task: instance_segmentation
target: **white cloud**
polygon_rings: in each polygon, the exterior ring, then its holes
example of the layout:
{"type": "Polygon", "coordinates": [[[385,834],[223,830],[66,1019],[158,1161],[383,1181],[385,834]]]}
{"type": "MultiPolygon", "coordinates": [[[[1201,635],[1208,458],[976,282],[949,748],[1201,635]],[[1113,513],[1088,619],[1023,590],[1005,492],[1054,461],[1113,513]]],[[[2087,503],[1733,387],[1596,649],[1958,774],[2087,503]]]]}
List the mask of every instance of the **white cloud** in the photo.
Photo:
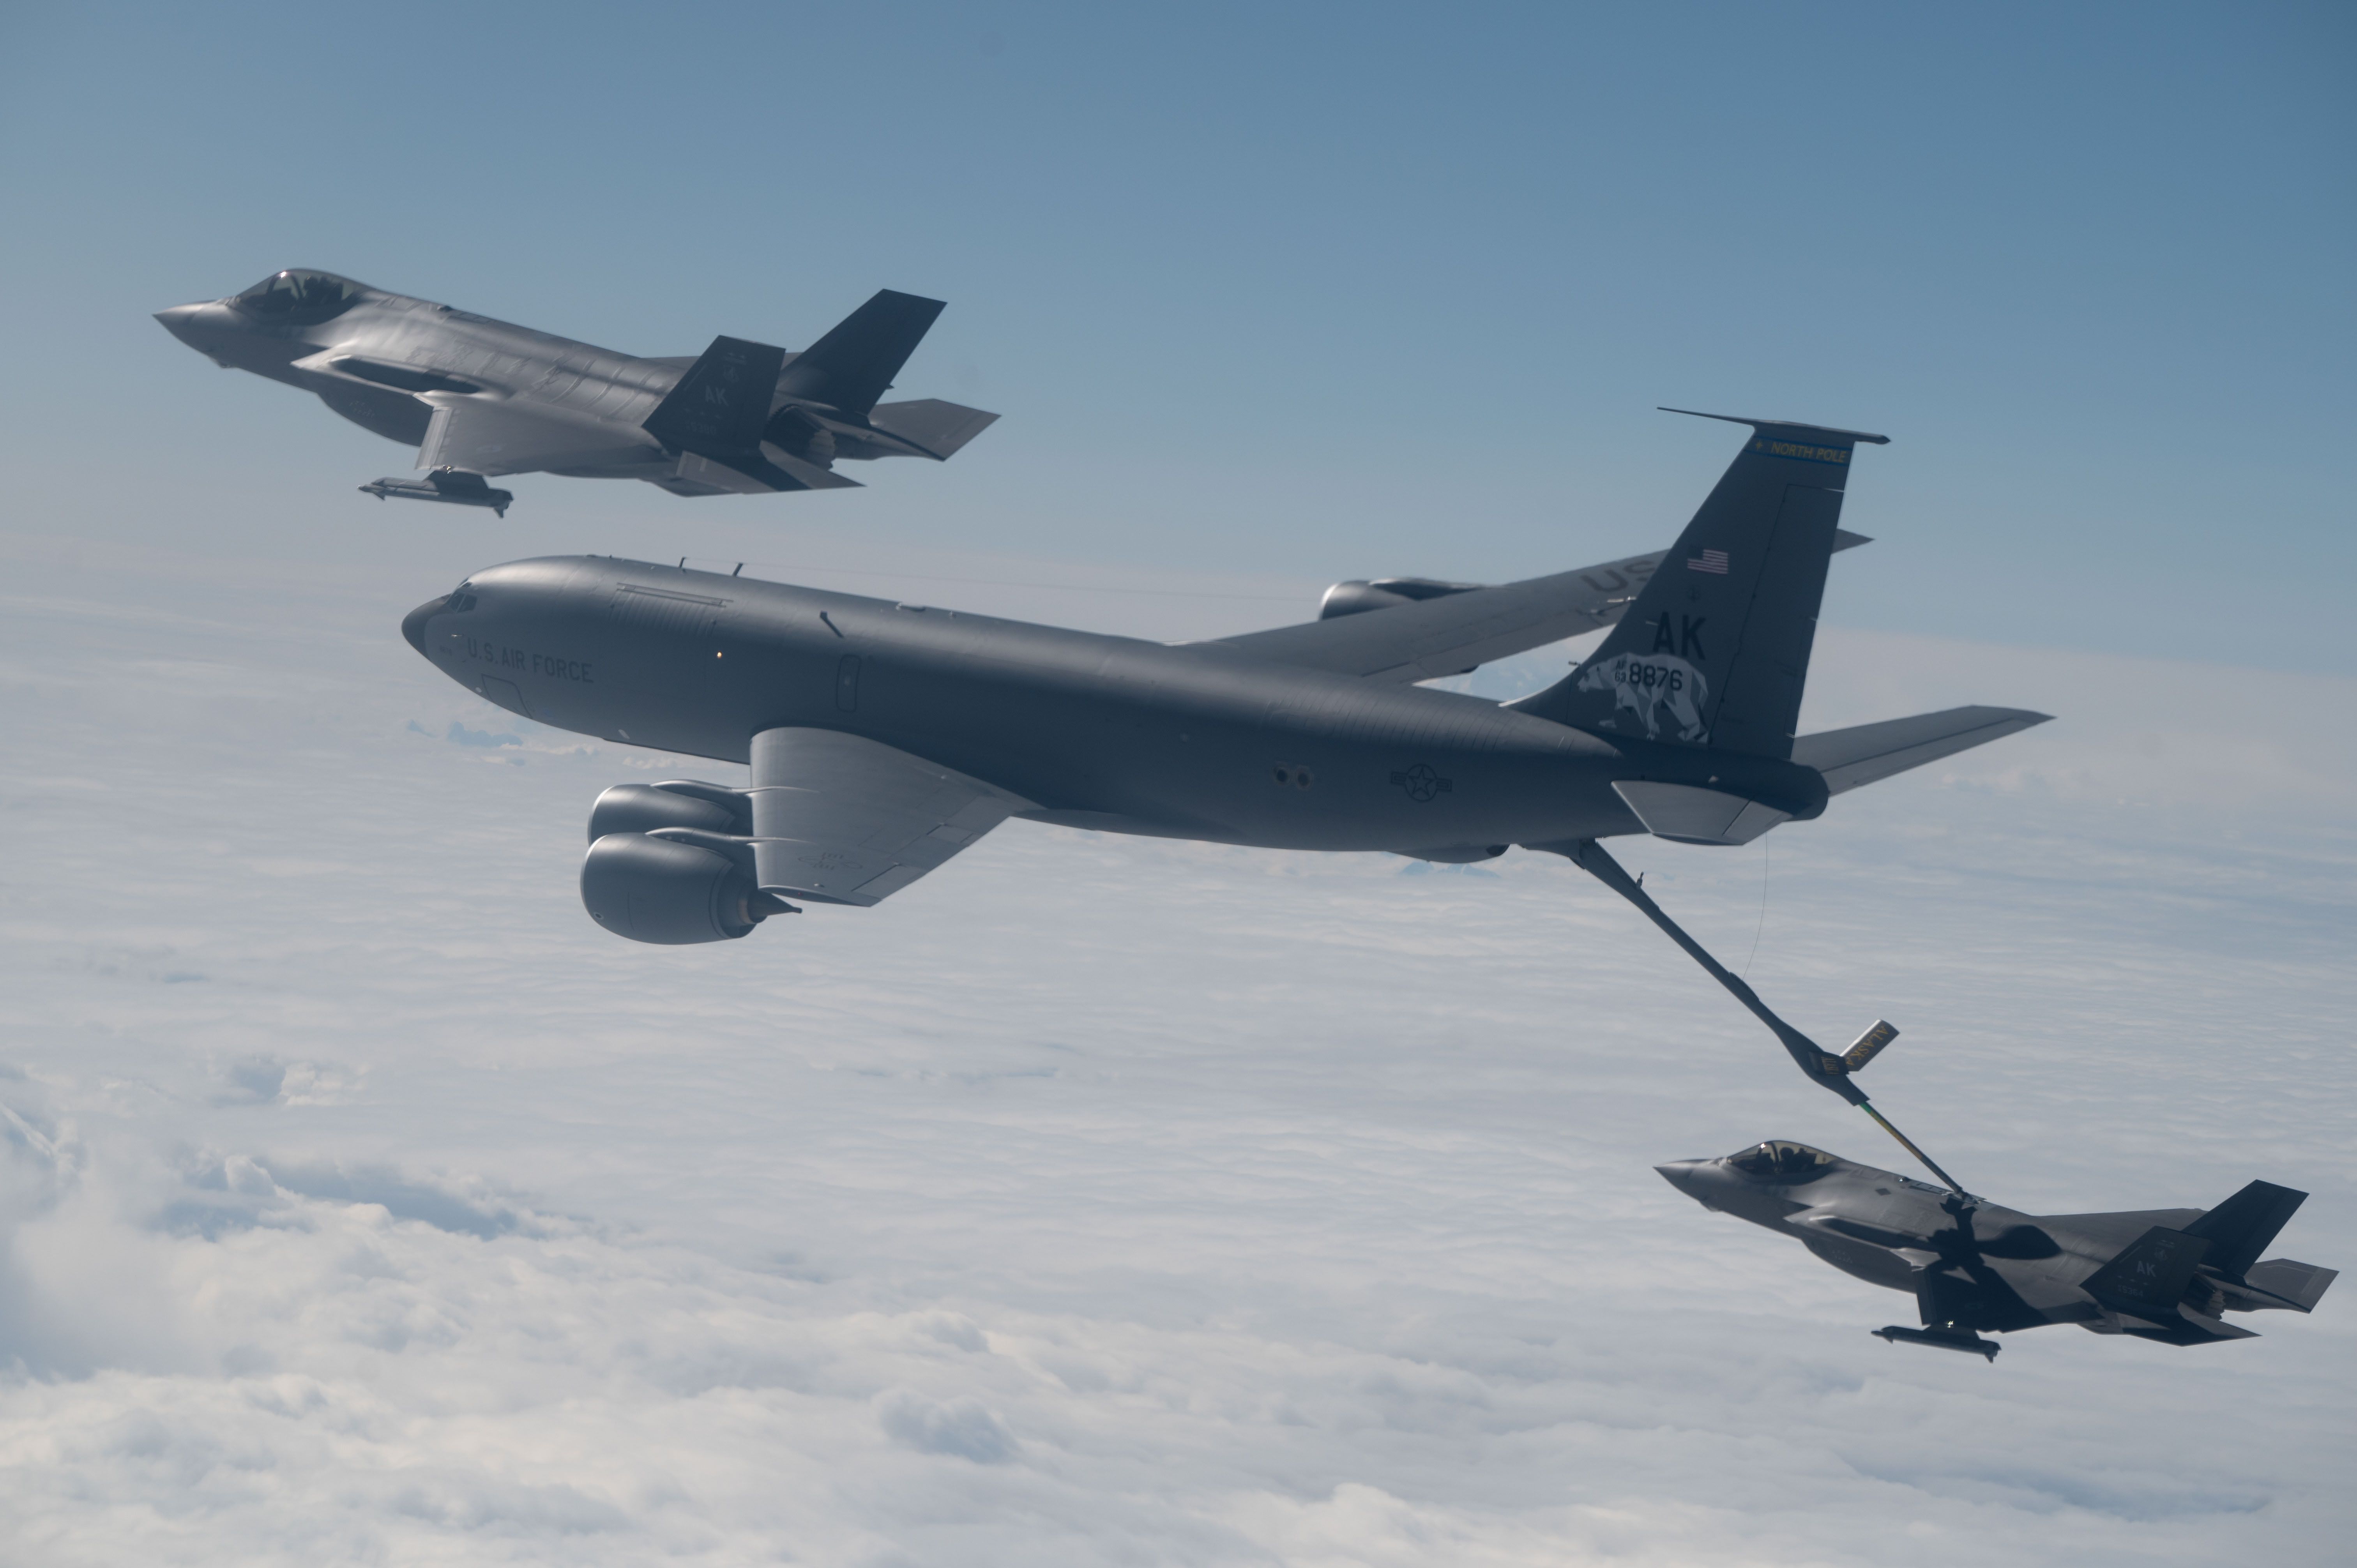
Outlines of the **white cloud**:
{"type": "MultiPolygon", "coordinates": [[[[1910,1307],[1675,1195],[1647,1166],[1785,1133],[1897,1165],[1871,1124],[1796,1081],[1771,1044],[1632,915],[1563,862],[1517,854],[1488,876],[1402,876],[1387,858],[1276,855],[1010,826],[878,910],[815,911],[721,950],[641,950],[605,939],[574,902],[583,820],[597,788],[678,762],[512,724],[437,679],[390,634],[413,592],[216,578],[195,612],[140,610],[166,590],[51,568],[58,596],[12,606],[0,675],[11,693],[0,1163],[0,1558],[39,1565],[108,1562],[1533,1563],[2118,1563],[2320,1559],[2344,1536],[2357,1346],[2338,1308],[2255,1320],[2265,1339],[2190,1353],[2054,1330],[2012,1339],[1995,1368],[1868,1339],[1910,1307]]],[[[1801,1024],[1830,1038],[1888,1014],[1908,1031],[1876,1070],[1878,1098],[1969,1183],[2032,1209],[2211,1202],[2255,1175],[2314,1190],[2283,1250],[2331,1265],[2357,1258],[2357,1157],[2350,1153],[2352,845],[2317,694],[2297,682],[1827,634],[1815,703],[1835,725],[1973,700],[2050,707],[2055,725],[1857,794],[1742,853],[1631,843],[1624,857],[1709,940],[1801,1024]],[[2265,769],[2142,768],[2132,737],[2162,722],[2223,745],[2280,743],[2265,769]]]]}

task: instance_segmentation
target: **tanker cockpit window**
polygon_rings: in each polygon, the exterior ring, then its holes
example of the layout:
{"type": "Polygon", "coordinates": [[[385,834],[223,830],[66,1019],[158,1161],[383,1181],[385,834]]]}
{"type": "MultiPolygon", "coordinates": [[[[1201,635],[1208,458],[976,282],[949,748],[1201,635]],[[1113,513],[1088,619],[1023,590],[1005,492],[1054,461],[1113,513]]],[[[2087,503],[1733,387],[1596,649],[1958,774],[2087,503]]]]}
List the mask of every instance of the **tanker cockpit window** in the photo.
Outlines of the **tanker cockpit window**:
{"type": "Polygon", "coordinates": [[[1769,1141],[1728,1158],[1727,1163],[1739,1172],[1757,1178],[1792,1184],[1807,1181],[1825,1173],[1833,1165],[1833,1156],[1812,1147],[1787,1141],[1769,1141]]]}
{"type": "Polygon", "coordinates": [[[307,270],[282,271],[235,296],[231,303],[247,313],[268,319],[303,325],[325,321],[342,313],[359,301],[362,286],[334,274],[307,270]]]}

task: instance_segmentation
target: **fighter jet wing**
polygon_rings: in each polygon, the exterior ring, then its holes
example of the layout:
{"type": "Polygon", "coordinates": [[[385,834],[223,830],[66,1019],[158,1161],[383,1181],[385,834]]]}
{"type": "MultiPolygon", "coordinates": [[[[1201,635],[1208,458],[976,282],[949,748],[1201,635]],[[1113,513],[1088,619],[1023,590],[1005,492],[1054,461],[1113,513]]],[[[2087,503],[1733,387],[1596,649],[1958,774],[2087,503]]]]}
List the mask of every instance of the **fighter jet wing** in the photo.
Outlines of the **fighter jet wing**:
{"type": "Polygon", "coordinates": [[[762,890],[790,898],[870,907],[935,869],[1014,812],[1036,809],[1034,803],[967,776],[874,741],[836,731],[777,727],[756,735],[751,743],[753,844],[757,882],[762,890]]]}
{"type": "MultiPolygon", "coordinates": [[[[1655,553],[1501,585],[1478,587],[1372,610],[1216,640],[1275,661],[1405,684],[1466,672],[1487,662],[1616,624],[1667,553],[1655,553]]],[[[1864,536],[1843,532],[1836,550],[1868,542],[1864,536]]]]}
{"type": "Polygon", "coordinates": [[[456,468],[490,477],[659,456],[661,451],[633,431],[611,424],[575,418],[536,405],[488,397],[431,392],[420,398],[435,409],[417,461],[419,468],[456,468]]]}

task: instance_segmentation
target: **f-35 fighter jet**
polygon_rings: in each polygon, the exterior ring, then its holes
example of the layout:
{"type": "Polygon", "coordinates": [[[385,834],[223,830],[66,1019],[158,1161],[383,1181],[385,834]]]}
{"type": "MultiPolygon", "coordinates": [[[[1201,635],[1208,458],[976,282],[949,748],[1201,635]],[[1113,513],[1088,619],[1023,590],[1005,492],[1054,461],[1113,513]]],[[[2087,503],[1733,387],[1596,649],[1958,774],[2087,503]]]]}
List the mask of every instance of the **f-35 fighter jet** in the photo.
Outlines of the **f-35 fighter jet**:
{"type": "Polygon", "coordinates": [[[905,456],[946,460],[997,416],[939,400],[878,403],[943,306],[943,303],[884,289],[802,353],[722,336],[700,357],[640,359],[384,291],[324,272],[289,269],[223,301],[175,306],[156,316],[173,335],[227,368],[242,369],[314,392],[339,415],[387,438],[417,446],[425,479],[382,478],[361,488],[366,494],[492,508],[503,515],[511,492],[489,487],[484,477],[543,471],[573,477],[640,478],[683,497],[857,487],[832,468],[836,460],[905,456]]]}
{"type": "Polygon", "coordinates": [[[2255,1337],[2222,1320],[2223,1312],[2312,1311],[2338,1272],[2285,1259],[2259,1260],[2307,1195],[2263,1181],[2252,1182],[2215,1208],[2032,1216],[1779,1139],[1717,1159],[1676,1162],[1655,1167],[1674,1187],[1703,1204],[1799,1240],[1819,1258],[1858,1278],[1916,1296],[1921,1327],[1893,1326],[1874,1331],[1883,1338],[1995,1357],[2000,1345],[1979,1336],[2061,1323],[2185,1347],[2255,1337]]]}
{"type": "Polygon", "coordinates": [[[748,788],[686,780],[614,787],[593,808],[581,891],[591,915],[612,932],[644,942],[689,943],[739,938],[796,900],[868,907],[908,886],[1010,816],[1095,830],[1297,849],[1394,852],[1437,862],[1480,862],[1518,844],[1566,854],[1603,835],[1647,833],[1698,844],[1744,844],[1781,823],[1819,816],[1831,796],[2042,722],[2042,714],[1968,707],[1795,738],[1804,674],[1854,446],[1879,435],[1744,419],[1752,434],[1672,551],[1494,587],[1405,580],[1341,585],[1316,622],[1178,647],[602,557],[540,558],[487,569],[405,618],[404,637],[446,675],[516,713],[587,735],[751,765],[748,788]],[[1508,704],[1415,684],[1605,626],[1613,628],[1596,652],[1555,686],[1508,704]]]}

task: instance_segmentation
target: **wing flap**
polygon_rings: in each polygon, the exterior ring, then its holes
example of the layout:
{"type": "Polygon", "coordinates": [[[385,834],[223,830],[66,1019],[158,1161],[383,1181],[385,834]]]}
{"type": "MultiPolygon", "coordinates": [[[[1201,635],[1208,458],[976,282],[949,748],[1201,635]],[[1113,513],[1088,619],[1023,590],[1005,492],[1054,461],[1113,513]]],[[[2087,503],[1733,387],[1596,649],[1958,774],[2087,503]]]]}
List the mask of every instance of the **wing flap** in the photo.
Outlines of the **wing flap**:
{"type": "Polygon", "coordinates": [[[989,784],[877,742],[837,731],[777,727],[754,736],[751,747],[753,843],[758,885],[782,897],[870,907],[937,868],[1017,811],[1035,809],[1033,803],[989,784]]]}
{"type": "Polygon", "coordinates": [[[1793,743],[1791,760],[1816,768],[1824,778],[1830,792],[1837,794],[2016,733],[2049,720],[2051,716],[2029,711],[1985,706],[1967,706],[1798,737],[1793,743]]]}

